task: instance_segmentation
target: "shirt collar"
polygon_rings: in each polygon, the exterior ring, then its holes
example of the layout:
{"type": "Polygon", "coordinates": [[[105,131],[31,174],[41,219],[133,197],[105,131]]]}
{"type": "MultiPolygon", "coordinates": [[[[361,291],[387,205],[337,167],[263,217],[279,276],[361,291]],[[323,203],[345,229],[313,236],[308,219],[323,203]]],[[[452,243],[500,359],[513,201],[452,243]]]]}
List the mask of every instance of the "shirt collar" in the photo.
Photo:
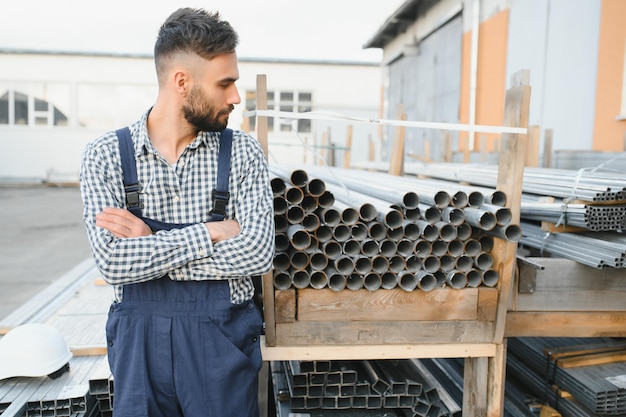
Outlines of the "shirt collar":
{"type": "MultiPolygon", "coordinates": [[[[151,109],[147,110],[138,122],[136,127],[137,131],[137,146],[135,152],[135,156],[139,156],[145,151],[155,154],[158,153],[156,149],[152,144],[149,138],[147,127],[147,119],[151,109]]],[[[217,132],[207,132],[201,131],[188,147],[191,149],[197,149],[202,143],[210,149],[215,149],[219,140],[219,136],[217,132]]]]}

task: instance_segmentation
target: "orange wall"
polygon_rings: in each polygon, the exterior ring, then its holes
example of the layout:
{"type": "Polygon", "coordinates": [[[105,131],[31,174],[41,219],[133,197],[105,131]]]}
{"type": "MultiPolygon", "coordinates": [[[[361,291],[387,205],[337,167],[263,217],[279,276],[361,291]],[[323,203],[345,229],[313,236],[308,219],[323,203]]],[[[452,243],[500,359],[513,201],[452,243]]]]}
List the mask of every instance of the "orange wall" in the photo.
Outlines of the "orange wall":
{"type": "Polygon", "coordinates": [[[626,120],[616,120],[616,116],[620,116],[622,86],[624,70],[624,60],[626,36],[626,0],[602,0],[598,57],[598,66],[596,87],[596,109],[592,149],[599,151],[623,151],[626,132],[626,120]]]}
{"type": "MultiPolygon", "coordinates": [[[[479,29],[476,92],[477,96],[476,113],[476,124],[501,126],[503,122],[504,114],[504,102],[506,86],[506,68],[509,10],[507,9],[482,22],[479,29]]],[[[461,123],[469,123],[470,72],[471,54],[471,43],[472,31],[463,34],[462,57],[462,67],[460,115],[461,123]]],[[[486,137],[487,151],[499,149],[497,144],[500,135],[475,133],[474,150],[480,150],[481,137],[486,137]]],[[[467,134],[459,136],[467,139],[467,134]]]]}

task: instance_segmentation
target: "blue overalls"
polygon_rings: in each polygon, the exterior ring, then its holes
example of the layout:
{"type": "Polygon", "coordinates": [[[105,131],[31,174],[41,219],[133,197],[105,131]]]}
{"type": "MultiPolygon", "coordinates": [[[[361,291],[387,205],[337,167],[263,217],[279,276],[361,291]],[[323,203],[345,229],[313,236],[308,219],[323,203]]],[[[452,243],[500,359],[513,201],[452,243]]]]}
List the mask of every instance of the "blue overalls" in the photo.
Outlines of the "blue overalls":
{"type": "MultiPolygon", "coordinates": [[[[106,327],[109,362],[114,379],[114,393],[113,416],[118,417],[201,417],[255,417],[259,416],[258,399],[258,373],[262,363],[259,340],[262,328],[261,314],[252,300],[237,305],[230,302],[229,286],[227,280],[185,281],[174,281],[166,276],[159,279],[124,286],[122,301],[111,306],[106,327]]],[[[132,139],[126,128],[118,130],[128,210],[141,217],[141,207],[132,139]]],[[[228,191],[232,130],[226,129],[220,137],[217,189],[213,196],[214,208],[208,221],[224,220],[228,191]]],[[[140,217],[155,231],[184,227],[186,224],[171,224],[140,217]]]]}

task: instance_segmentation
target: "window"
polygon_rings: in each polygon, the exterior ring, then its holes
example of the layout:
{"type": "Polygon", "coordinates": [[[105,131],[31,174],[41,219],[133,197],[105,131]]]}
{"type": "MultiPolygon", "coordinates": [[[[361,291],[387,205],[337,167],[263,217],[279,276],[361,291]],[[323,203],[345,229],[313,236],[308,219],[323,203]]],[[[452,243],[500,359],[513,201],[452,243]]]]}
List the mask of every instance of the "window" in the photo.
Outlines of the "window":
{"type": "MultiPolygon", "coordinates": [[[[275,110],[283,112],[308,112],[312,110],[312,93],[308,92],[284,91],[268,91],[267,98],[267,106],[268,110],[275,110]],[[278,96],[278,101],[274,100],[278,96]]],[[[275,117],[268,117],[268,131],[274,131],[289,132],[292,128],[291,124],[275,122],[275,117]]],[[[256,96],[256,91],[246,91],[246,102],[245,106],[247,111],[255,110],[257,105],[256,96]]],[[[311,120],[303,119],[297,120],[297,131],[301,133],[311,133],[311,120]]],[[[250,130],[255,130],[255,119],[251,117],[250,124],[250,130]]]]}
{"type": "Polygon", "coordinates": [[[0,92],[4,91],[0,97],[0,125],[46,126],[67,126],[68,118],[60,108],[69,109],[70,88],[68,84],[42,83],[18,83],[11,86],[7,83],[0,83],[0,92]]]}

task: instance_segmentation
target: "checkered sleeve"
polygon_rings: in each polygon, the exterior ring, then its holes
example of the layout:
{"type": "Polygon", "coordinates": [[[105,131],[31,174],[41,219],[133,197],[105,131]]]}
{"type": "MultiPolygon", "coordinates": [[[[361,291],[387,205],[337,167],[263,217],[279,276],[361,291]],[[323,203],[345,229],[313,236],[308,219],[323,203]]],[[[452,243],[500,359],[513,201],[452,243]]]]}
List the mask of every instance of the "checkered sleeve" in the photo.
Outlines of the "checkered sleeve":
{"type": "Polygon", "coordinates": [[[219,242],[214,244],[212,256],[194,261],[190,265],[194,277],[215,277],[226,278],[256,275],[260,275],[270,270],[274,254],[274,230],[273,203],[266,158],[257,140],[247,135],[238,134],[233,144],[234,148],[231,169],[231,174],[238,183],[230,188],[236,190],[236,194],[231,196],[233,203],[234,218],[240,223],[241,229],[240,234],[233,238],[219,242]]]}
{"type": "Polygon", "coordinates": [[[205,257],[214,250],[206,227],[200,223],[185,228],[138,238],[116,238],[108,230],[95,226],[95,216],[105,207],[124,207],[125,196],[122,184],[122,176],[116,134],[111,132],[91,143],[84,149],[80,171],[80,185],[83,202],[83,219],[86,226],[88,238],[95,263],[107,283],[117,286],[156,279],[188,264],[193,260],[205,257]]]}

